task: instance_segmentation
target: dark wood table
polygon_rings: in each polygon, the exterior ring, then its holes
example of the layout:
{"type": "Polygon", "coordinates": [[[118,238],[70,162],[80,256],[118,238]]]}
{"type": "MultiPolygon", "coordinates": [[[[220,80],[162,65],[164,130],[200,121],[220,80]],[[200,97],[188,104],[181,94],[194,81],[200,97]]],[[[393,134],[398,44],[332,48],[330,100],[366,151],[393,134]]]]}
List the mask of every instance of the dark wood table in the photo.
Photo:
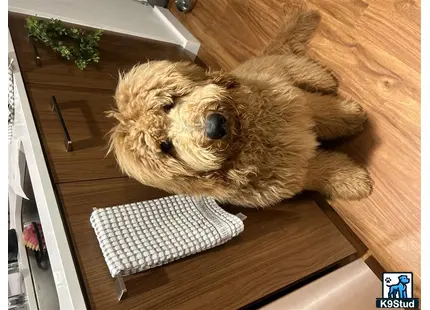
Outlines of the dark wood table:
{"type": "Polygon", "coordinates": [[[320,273],[330,266],[355,253],[355,250],[321,210],[312,200],[302,199],[283,203],[273,208],[262,210],[227,207],[228,211],[234,214],[241,212],[247,216],[244,232],[236,238],[223,245],[203,253],[133,276],[125,277],[129,297],[117,304],[114,279],[111,278],[89,221],[89,217],[93,207],[99,208],[159,197],[165,193],[146,188],[134,181],[124,178],[102,180],[61,184],[57,187],[62,199],[65,215],[91,307],[97,309],[237,309],[294,284],[316,273],[320,273]]]}

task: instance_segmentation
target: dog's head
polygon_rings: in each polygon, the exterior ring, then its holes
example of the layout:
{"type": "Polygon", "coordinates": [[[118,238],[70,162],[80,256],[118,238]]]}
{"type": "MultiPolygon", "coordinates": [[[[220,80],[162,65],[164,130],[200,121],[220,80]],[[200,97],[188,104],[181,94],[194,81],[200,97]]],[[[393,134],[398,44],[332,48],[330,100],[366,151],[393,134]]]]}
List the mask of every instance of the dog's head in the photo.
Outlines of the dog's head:
{"type": "Polygon", "coordinates": [[[399,282],[403,284],[407,284],[411,281],[409,279],[406,275],[403,275],[399,276],[399,282]]]}
{"type": "Polygon", "coordinates": [[[218,72],[210,72],[192,63],[184,62],[152,61],[135,67],[121,77],[115,93],[116,108],[109,112],[110,116],[116,118],[118,122],[111,132],[110,147],[123,171],[129,175],[146,184],[161,187],[166,181],[181,177],[204,176],[221,169],[225,163],[240,146],[238,140],[241,129],[238,109],[230,93],[238,87],[238,82],[231,76],[218,72]]]}

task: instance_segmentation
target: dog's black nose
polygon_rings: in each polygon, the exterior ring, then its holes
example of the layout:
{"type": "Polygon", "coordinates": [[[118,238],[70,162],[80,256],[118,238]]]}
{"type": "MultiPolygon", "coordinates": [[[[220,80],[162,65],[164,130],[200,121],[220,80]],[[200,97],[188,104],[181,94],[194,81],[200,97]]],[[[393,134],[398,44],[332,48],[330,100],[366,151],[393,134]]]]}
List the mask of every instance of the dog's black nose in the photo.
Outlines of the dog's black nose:
{"type": "Polygon", "coordinates": [[[208,138],[213,139],[220,139],[226,135],[226,129],[227,121],[223,115],[217,113],[213,113],[208,116],[206,122],[206,134],[208,138]]]}

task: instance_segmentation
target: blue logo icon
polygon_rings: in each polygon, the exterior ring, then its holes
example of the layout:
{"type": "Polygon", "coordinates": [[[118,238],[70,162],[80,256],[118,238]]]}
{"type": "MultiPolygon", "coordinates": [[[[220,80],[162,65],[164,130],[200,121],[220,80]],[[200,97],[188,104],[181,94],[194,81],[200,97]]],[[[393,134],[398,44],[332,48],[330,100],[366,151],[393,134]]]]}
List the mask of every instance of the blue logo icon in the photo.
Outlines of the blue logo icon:
{"type": "Polygon", "coordinates": [[[419,298],[413,298],[413,274],[410,272],[387,272],[382,274],[382,298],[376,298],[376,308],[398,308],[411,309],[418,308],[419,304],[419,298]]]}

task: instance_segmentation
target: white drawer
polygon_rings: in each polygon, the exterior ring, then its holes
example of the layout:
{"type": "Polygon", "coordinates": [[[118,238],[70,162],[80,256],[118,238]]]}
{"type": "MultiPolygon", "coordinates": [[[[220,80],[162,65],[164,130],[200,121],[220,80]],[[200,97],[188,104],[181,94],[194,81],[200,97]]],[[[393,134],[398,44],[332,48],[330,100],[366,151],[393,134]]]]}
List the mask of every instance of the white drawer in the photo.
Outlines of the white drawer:
{"type": "Polygon", "coordinates": [[[319,279],[281,298],[262,308],[264,310],[299,310],[303,309],[310,310],[321,310],[325,309],[336,310],[376,310],[376,298],[380,298],[382,293],[382,283],[369,267],[365,264],[363,260],[359,259],[339,269],[338,269],[319,279]]]}

